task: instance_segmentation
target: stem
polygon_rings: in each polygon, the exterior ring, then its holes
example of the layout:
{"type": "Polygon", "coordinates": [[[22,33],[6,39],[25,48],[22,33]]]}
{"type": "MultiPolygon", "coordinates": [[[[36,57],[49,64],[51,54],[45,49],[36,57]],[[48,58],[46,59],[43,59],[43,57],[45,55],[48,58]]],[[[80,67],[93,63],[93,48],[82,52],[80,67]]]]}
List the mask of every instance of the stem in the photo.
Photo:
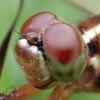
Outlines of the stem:
{"type": "Polygon", "coordinates": [[[17,22],[22,10],[24,2],[24,0],[20,0],[20,3],[19,8],[17,12],[16,16],[11,26],[8,31],[6,36],[1,46],[0,51],[0,78],[1,76],[1,75],[4,63],[7,51],[9,42],[12,34],[17,22]]]}

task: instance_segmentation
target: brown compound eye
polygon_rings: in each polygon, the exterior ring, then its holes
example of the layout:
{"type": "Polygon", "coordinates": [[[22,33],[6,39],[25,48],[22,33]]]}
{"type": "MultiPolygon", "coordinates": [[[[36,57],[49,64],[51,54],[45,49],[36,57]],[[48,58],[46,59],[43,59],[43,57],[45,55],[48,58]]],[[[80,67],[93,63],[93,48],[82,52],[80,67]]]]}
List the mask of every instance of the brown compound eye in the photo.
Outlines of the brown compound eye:
{"type": "Polygon", "coordinates": [[[61,22],[56,22],[49,25],[44,32],[43,37],[43,45],[47,59],[49,61],[47,61],[49,69],[50,69],[53,76],[57,81],[67,82],[71,82],[75,80],[79,77],[83,70],[85,65],[86,57],[86,52],[85,50],[83,41],[80,34],[79,33],[77,29],[68,24],[61,22]]]}
{"type": "Polygon", "coordinates": [[[79,35],[77,30],[71,26],[67,24],[63,23],[55,23],[53,24],[52,24],[45,30],[43,40],[44,44],[44,48],[46,51],[47,55],[48,55],[53,58],[54,58],[62,63],[67,63],[72,60],[78,57],[81,51],[81,47],[82,43],[81,38],[77,35],[79,35]]]}
{"type": "Polygon", "coordinates": [[[36,14],[32,16],[28,19],[26,20],[21,29],[21,34],[25,36],[30,42],[35,43],[38,41],[39,43],[41,40],[41,32],[40,32],[42,28],[43,28],[47,25],[51,23],[52,21],[56,20],[56,16],[54,14],[50,12],[43,12],[36,14]]]}

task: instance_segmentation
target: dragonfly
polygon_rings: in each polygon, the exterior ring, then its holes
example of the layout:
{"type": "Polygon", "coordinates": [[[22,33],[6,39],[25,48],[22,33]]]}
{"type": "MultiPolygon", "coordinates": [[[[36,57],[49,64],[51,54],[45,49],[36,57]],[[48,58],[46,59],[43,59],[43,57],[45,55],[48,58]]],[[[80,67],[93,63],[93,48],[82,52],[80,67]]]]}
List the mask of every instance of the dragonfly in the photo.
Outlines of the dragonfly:
{"type": "MultiPolygon", "coordinates": [[[[48,100],[68,100],[74,93],[87,92],[95,92],[99,93],[100,89],[100,85],[99,58],[99,50],[98,52],[99,46],[99,34],[100,30],[99,26],[100,20],[100,16],[93,16],[80,23],[77,27],[78,31],[73,27],[60,19],[56,17],[57,16],[51,13],[43,12],[39,14],[37,14],[28,19],[23,26],[21,32],[17,32],[22,35],[21,36],[22,39],[17,42],[15,49],[16,57],[21,66],[24,71],[29,82],[23,86],[19,87],[21,88],[16,89],[9,94],[8,95],[2,94],[0,94],[0,96],[1,100],[5,99],[6,100],[27,100],[27,98],[39,92],[43,89],[48,87],[49,84],[52,88],[52,86],[56,86],[52,94],[48,98],[48,100]],[[58,56],[59,53],[58,48],[56,51],[58,54],[55,53],[52,46],[48,49],[49,46],[55,44],[49,44],[49,39],[48,35],[44,35],[46,31],[49,35],[49,28],[51,28],[50,31],[52,31],[52,26],[54,29],[54,25],[60,31],[63,31],[62,28],[71,26],[70,27],[71,30],[72,28],[72,35],[79,32],[78,36],[74,35],[79,39],[77,43],[77,40],[75,46],[79,46],[78,47],[73,49],[76,51],[74,55],[68,55],[73,57],[58,56]],[[48,16],[52,16],[49,23],[47,19],[47,25],[40,25],[39,20],[40,22],[41,16],[44,14],[48,16]],[[36,32],[41,34],[38,35],[34,32],[33,32],[35,25],[33,28],[34,23],[30,26],[28,26],[27,22],[30,25],[31,21],[35,22],[34,21],[35,19],[39,24],[39,30],[37,24],[36,28],[36,32]],[[69,63],[70,68],[65,64],[67,60],[67,64],[71,58],[71,61],[74,56],[76,57],[74,59],[79,56],[79,61],[79,62],[75,61],[74,64],[69,63]],[[59,66],[63,68],[62,65],[66,65],[68,69],[63,71],[60,73],[56,73],[60,71],[58,70],[54,70],[56,65],[58,68],[59,66]],[[39,54],[38,56],[38,60],[35,59],[37,58],[31,57],[31,56],[34,52],[39,54]],[[51,65],[50,69],[51,73],[49,73],[49,71],[45,65],[46,62],[50,67],[51,65]],[[33,68],[32,64],[36,65],[37,64],[38,68],[37,69],[33,68]],[[70,77],[66,77],[68,72],[70,72],[70,77]],[[23,45],[21,45],[21,41],[24,44],[23,41],[27,44],[23,45]],[[80,67],[78,67],[78,68],[74,66],[75,64],[80,67]],[[83,56],[80,56],[79,55],[81,51],[82,55],[83,56]],[[27,31],[31,31],[30,30],[32,31],[27,34],[27,31]],[[41,64],[44,69],[42,71],[41,64]],[[30,69],[26,67],[30,65],[30,69]],[[36,62],[32,62],[33,58],[35,61],[36,62]],[[43,48],[43,44],[44,42],[45,46],[43,48]],[[41,80],[46,79],[45,82],[41,80]],[[55,61],[56,58],[59,61],[55,61]],[[27,50],[31,50],[29,51],[26,53],[27,50]],[[78,73],[77,70],[80,69],[78,73]],[[33,47],[32,43],[33,44],[35,45],[33,47]],[[74,72],[71,71],[74,69],[74,72]],[[40,29],[40,27],[44,27],[40,29]],[[31,72],[31,71],[31,70],[35,72],[31,72]],[[41,75],[43,75],[42,79],[41,75]],[[64,72],[65,71],[65,74],[63,74],[64,72]],[[51,49],[51,51],[48,50],[51,49]],[[40,71],[40,72],[37,71],[41,70],[40,71]],[[52,72],[53,75],[51,75],[52,72]],[[63,75],[62,76],[62,77],[59,76],[63,75]],[[40,35],[43,34],[42,36],[40,35]],[[92,34],[93,36],[90,35],[92,34]],[[80,43],[81,45],[78,44],[80,43]],[[31,48],[32,45],[32,50],[31,48]],[[60,29],[61,26],[61,30],[60,29]]],[[[8,46],[7,41],[5,46],[5,41],[4,41],[2,45],[0,50],[0,54],[6,54],[6,52],[3,48],[8,46]]],[[[13,26],[7,34],[11,33],[7,36],[5,40],[9,39],[8,36],[10,37],[10,36],[14,28],[14,25],[11,25],[13,26]]],[[[4,58],[3,57],[0,61],[1,67],[0,71],[2,71],[4,58]]],[[[14,24],[17,22],[15,18],[14,24]]],[[[17,17],[17,19],[19,15],[19,11],[17,17]]],[[[66,32],[68,30],[65,30],[65,34],[66,32]]],[[[45,17],[44,19],[48,18],[44,16],[45,17]]],[[[60,52],[61,54],[62,56],[62,52],[60,52]]],[[[58,42],[61,43],[62,45],[62,42],[58,42]]],[[[65,39],[64,36],[63,39],[65,39]]],[[[5,57],[5,55],[2,56],[5,57]]],[[[22,3],[21,6],[22,8],[22,3]]]]}

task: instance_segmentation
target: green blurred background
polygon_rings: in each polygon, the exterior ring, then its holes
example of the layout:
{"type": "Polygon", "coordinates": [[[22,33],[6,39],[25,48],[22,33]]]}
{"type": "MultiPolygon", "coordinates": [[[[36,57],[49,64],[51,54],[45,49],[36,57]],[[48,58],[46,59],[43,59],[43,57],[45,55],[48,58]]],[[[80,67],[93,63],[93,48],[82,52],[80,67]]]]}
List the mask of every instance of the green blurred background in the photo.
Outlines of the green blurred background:
{"type": "MultiPolygon", "coordinates": [[[[15,29],[18,31],[20,31],[20,29],[25,20],[30,16],[38,12],[43,11],[50,11],[54,13],[64,20],[71,24],[75,26],[82,20],[91,15],[83,9],[82,9],[71,3],[67,0],[25,0],[23,10],[21,14],[20,18],[17,24],[15,29]]],[[[14,88],[18,87],[27,82],[22,71],[21,70],[17,62],[16,61],[14,53],[14,48],[15,44],[19,37],[18,33],[15,32],[14,31],[10,41],[9,47],[7,53],[5,62],[3,71],[2,76],[0,80],[0,92],[8,92],[12,90],[14,88]]],[[[19,4],[20,0],[0,0],[0,46],[2,42],[6,34],[6,33],[10,26],[16,14],[19,4]]],[[[99,100],[100,97],[99,94],[89,94],[86,93],[82,94],[76,94],[70,98],[72,99],[71,100],[89,100],[87,99],[95,100],[99,100]]],[[[48,90],[44,90],[40,93],[31,98],[30,100],[46,100],[47,96],[51,93],[52,89],[48,90]]]]}

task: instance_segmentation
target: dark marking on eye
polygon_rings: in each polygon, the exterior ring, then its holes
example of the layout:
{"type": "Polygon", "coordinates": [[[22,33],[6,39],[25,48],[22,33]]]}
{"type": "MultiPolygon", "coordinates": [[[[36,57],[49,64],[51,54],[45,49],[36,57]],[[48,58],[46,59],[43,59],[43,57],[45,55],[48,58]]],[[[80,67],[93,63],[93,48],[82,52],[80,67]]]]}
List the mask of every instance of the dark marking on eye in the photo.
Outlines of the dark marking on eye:
{"type": "Polygon", "coordinates": [[[63,78],[62,76],[64,75],[60,72],[56,72],[56,75],[63,78]]]}
{"type": "Polygon", "coordinates": [[[73,75],[74,71],[72,68],[67,74],[69,77],[73,75]]]}

